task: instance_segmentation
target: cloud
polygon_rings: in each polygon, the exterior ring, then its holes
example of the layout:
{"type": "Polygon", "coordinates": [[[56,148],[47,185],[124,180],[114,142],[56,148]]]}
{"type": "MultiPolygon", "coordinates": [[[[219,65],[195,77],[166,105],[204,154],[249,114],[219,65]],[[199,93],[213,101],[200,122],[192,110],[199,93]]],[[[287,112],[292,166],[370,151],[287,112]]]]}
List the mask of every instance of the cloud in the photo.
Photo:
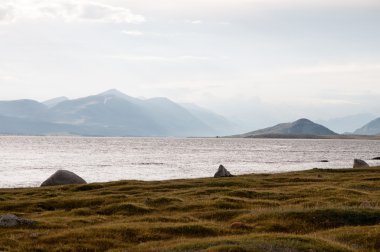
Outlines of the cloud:
{"type": "Polygon", "coordinates": [[[136,30],[124,30],[120,32],[123,34],[127,34],[125,35],[136,37],[143,36],[144,34],[143,32],[136,30]]]}
{"type": "Polygon", "coordinates": [[[0,21],[1,23],[5,23],[12,22],[14,19],[14,10],[12,6],[8,5],[0,5],[0,21]]]}
{"type": "Polygon", "coordinates": [[[309,74],[330,73],[342,73],[355,72],[376,71],[380,71],[380,64],[331,64],[327,64],[325,65],[320,65],[305,67],[292,68],[285,70],[285,72],[295,74],[309,74]]]}
{"type": "Polygon", "coordinates": [[[11,75],[7,74],[4,72],[0,70],[0,81],[8,82],[12,82],[19,81],[19,78],[16,77],[11,75]]]}
{"type": "Polygon", "coordinates": [[[189,23],[194,24],[201,24],[204,22],[201,20],[191,20],[193,21],[189,21],[189,23]]]}
{"type": "Polygon", "coordinates": [[[222,15],[233,16],[250,15],[257,14],[262,15],[264,11],[278,10],[282,11],[292,9],[304,9],[316,11],[322,9],[333,9],[337,10],[352,9],[357,10],[357,8],[380,8],[380,0],[174,0],[166,0],[154,1],[140,0],[138,1],[112,0],[120,3],[125,2],[134,6],[138,9],[142,9],[147,13],[153,14],[156,13],[162,14],[179,17],[185,17],[189,19],[194,18],[207,17],[208,21],[212,19],[211,17],[222,15]]]}
{"type": "MultiPolygon", "coordinates": [[[[334,1],[328,0],[310,0],[306,1],[302,0],[247,0],[238,0],[244,4],[250,4],[254,6],[261,7],[278,8],[289,7],[287,8],[308,7],[310,8],[315,7],[324,7],[330,8],[341,7],[358,8],[379,7],[380,5],[379,0],[332,0],[334,1]]],[[[224,0],[227,1],[229,0],[224,0]]]]}
{"type": "Polygon", "coordinates": [[[139,61],[160,62],[173,62],[194,61],[207,61],[211,59],[209,57],[201,56],[190,55],[174,56],[155,56],[149,55],[151,56],[141,55],[119,55],[115,56],[111,56],[113,58],[130,61],[139,61]]]}
{"type": "Polygon", "coordinates": [[[146,21],[144,16],[132,13],[128,8],[106,4],[85,0],[80,0],[76,1],[70,0],[50,0],[52,1],[44,0],[40,1],[32,0],[27,1],[23,0],[14,0],[0,6],[0,22],[5,23],[9,23],[21,19],[60,19],[66,22],[81,21],[111,23],[140,23],[146,21]]]}
{"type": "Polygon", "coordinates": [[[78,16],[83,19],[107,22],[115,22],[120,23],[124,22],[129,23],[138,23],[146,21],[145,20],[144,16],[133,14],[129,9],[108,5],[89,2],[81,5],[81,14],[78,16]]]}

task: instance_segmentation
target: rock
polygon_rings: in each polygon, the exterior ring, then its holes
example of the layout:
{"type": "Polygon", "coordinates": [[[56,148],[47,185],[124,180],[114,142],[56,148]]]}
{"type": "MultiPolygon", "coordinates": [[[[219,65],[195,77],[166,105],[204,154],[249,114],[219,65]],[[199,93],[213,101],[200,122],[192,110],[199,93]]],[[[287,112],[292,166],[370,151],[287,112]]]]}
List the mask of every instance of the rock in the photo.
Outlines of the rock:
{"type": "Polygon", "coordinates": [[[374,157],[376,158],[372,158],[372,160],[380,160],[380,157],[374,157]]]}
{"type": "Polygon", "coordinates": [[[32,225],[36,223],[34,221],[21,218],[17,217],[16,215],[10,214],[6,214],[1,216],[0,217],[0,227],[14,227],[24,225],[32,225]]]}
{"type": "Polygon", "coordinates": [[[59,170],[56,172],[41,184],[41,187],[46,186],[66,185],[71,184],[87,184],[87,182],[83,179],[74,173],[66,170],[59,170]]]}
{"type": "Polygon", "coordinates": [[[353,168],[366,168],[370,167],[366,162],[360,159],[354,159],[354,163],[353,168]]]}
{"type": "Polygon", "coordinates": [[[327,160],[322,160],[319,162],[324,162],[325,163],[330,161],[327,160]]]}
{"type": "Polygon", "coordinates": [[[214,178],[221,177],[232,177],[233,175],[222,165],[220,165],[217,172],[215,173],[214,178]]]}
{"type": "Polygon", "coordinates": [[[230,227],[234,229],[247,229],[248,227],[245,223],[239,222],[233,222],[230,227]]]}

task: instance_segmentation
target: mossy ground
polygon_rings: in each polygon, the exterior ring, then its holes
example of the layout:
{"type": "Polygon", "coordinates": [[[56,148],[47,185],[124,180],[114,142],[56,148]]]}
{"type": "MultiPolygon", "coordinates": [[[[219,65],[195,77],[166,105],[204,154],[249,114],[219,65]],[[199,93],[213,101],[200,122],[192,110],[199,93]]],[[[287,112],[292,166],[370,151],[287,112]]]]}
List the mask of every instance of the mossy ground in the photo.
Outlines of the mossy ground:
{"type": "Polygon", "coordinates": [[[220,252],[249,251],[380,251],[380,168],[363,169],[325,170],[317,169],[301,172],[265,175],[247,175],[228,178],[211,178],[152,182],[130,181],[41,188],[13,189],[0,189],[0,214],[10,213],[37,221],[36,226],[12,228],[0,228],[0,251],[216,251],[220,252]],[[232,222],[242,222],[246,224],[243,228],[231,228],[232,222]]]}

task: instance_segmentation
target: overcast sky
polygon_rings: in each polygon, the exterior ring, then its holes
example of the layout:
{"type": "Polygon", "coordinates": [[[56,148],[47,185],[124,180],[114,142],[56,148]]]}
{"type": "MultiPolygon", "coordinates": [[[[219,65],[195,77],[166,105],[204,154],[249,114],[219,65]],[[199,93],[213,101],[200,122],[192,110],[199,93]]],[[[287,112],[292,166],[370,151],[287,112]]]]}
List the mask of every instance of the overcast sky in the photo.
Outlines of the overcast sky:
{"type": "Polygon", "coordinates": [[[267,117],[268,121],[292,120],[301,117],[323,119],[359,113],[371,113],[380,115],[380,0],[153,0],[0,0],[0,100],[26,98],[43,100],[58,96],[73,98],[98,93],[111,88],[116,88],[131,96],[142,97],[164,96],[178,102],[192,102],[214,110],[225,115],[256,120],[267,117]]]}

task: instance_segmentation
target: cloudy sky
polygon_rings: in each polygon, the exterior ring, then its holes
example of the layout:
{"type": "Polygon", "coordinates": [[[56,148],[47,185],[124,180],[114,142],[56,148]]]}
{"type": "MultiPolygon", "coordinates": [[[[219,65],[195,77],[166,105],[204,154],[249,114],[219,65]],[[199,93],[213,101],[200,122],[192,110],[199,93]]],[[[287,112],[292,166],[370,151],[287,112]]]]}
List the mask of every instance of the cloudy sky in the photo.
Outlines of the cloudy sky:
{"type": "Polygon", "coordinates": [[[154,0],[0,0],[0,100],[29,98],[41,101],[58,96],[73,98],[98,93],[111,88],[116,88],[132,96],[141,97],[165,96],[175,101],[196,103],[225,115],[252,122],[260,120],[264,124],[303,117],[314,119],[324,119],[360,113],[380,114],[380,0],[154,0]]]}

